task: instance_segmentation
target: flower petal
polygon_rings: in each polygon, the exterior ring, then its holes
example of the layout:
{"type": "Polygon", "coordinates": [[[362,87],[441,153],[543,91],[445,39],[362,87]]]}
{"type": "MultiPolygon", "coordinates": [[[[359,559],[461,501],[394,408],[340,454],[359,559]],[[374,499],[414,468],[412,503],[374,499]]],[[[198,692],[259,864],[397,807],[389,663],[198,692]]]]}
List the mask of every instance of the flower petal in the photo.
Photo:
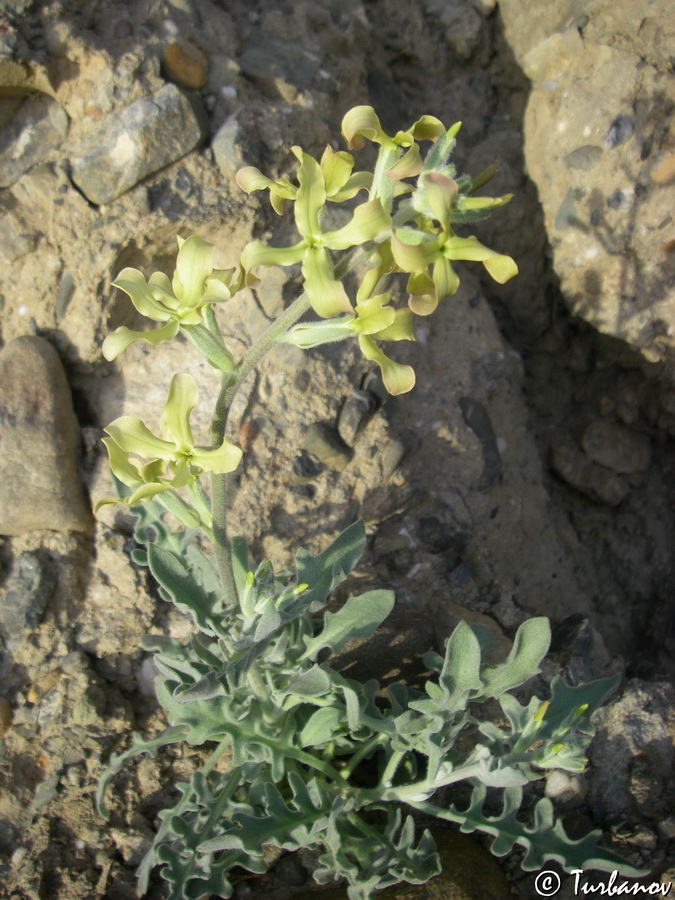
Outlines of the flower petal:
{"type": "Polygon", "coordinates": [[[415,386],[415,373],[411,366],[397,363],[386,356],[369,336],[359,335],[359,343],[362,353],[368,360],[375,361],[380,367],[384,386],[390,394],[397,395],[408,392],[415,386]]]}
{"type": "Polygon", "coordinates": [[[379,282],[384,275],[393,271],[395,267],[395,263],[391,252],[390,241],[386,241],[377,245],[377,246],[368,259],[368,268],[365,273],[357,291],[356,297],[357,303],[371,296],[376,289],[379,282]]]}
{"type": "Polygon", "coordinates": [[[359,205],[355,210],[351,220],[344,227],[332,232],[326,232],[323,236],[323,242],[326,247],[335,250],[343,250],[372,240],[390,227],[391,221],[389,215],[385,212],[379,199],[359,205]]]}
{"type": "Polygon", "coordinates": [[[178,254],[173,283],[174,291],[180,300],[182,307],[193,308],[197,307],[201,304],[206,278],[210,276],[213,270],[213,264],[214,244],[205,240],[198,235],[192,235],[182,243],[178,254]]]}
{"type": "Polygon", "coordinates": [[[443,124],[438,118],[428,115],[424,115],[413,124],[408,130],[416,140],[434,140],[446,132],[445,128],[443,124]]]}
{"type": "Polygon", "coordinates": [[[214,270],[209,278],[206,279],[203,299],[204,305],[211,303],[220,302],[229,300],[234,292],[232,289],[232,275],[236,269],[229,269],[227,270],[214,270]]]}
{"type": "Polygon", "coordinates": [[[299,188],[297,194],[294,210],[296,226],[302,237],[309,240],[320,237],[321,231],[319,220],[319,214],[326,202],[326,189],[322,170],[318,163],[312,157],[297,148],[293,148],[301,162],[298,173],[299,188]]]}
{"type": "Polygon", "coordinates": [[[413,229],[404,231],[403,229],[395,229],[392,234],[391,243],[392,254],[397,265],[403,272],[424,272],[440,253],[440,240],[436,237],[430,237],[422,232],[415,232],[415,239],[420,241],[414,244],[408,242],[413,235],[413,229]],[[400,238],[405,236],[406,240],[400,238]]]}
{"type": "Polygon", "coordinates": [[[354,311],[342,283],[334,277],[333,265],[327,250],[323,248],[313,248],[306,251],[303,262],[302,271],[305,282],[305,290],[315,311],[323,318],[328,318],[343,313],[353,313],[354,311]]]}
{"type": "Polygon", "coordinates": [[[436,291],[436,295],[439,301],[446,297],[456,293],[460,283],[459,278],[447,259],[440,254],[434,263],[432,275],[436,291]]]}
{"type": "Polygon", "coordinates": [[[241,256],[241,264],[246,272],[247,283],[251,283],[250,271],[259,266],[271,266],[275,265],[288,266],[298,263],[302,260],[306,249],[306,243],[302,241],[294,246],[283,248],[270,247],[260,241],[252,241],[245,246],[241,256]]]}
{"type": "Polygon", "coordinates": [[[141,272],[132,268],[125,268],[112,283],[112,287],[117,287],[129,295],[135,308],[144,316],[157,321],[166,321],[171,318],[171,312],[165,308],[163,304],[156,299],[150,286],[141,272]]]}
{"type": "Polygon", "coordinates": [[[354,324],[356,331],[361,334],[376,334],[393,325],[396,315],[395,309],[389,305],[391,297],[386,292],[359,302],[356,306],[357,320],[354,324]]]}
{"type": "Polygon", "coordinates": [[[449,225],[453,201],[457,195],[458,189],[456,182],[452,179],[438,172],[431,172],[421,177],[424,194],[435,219],[446,229],[449,225]]]}
{"type": "Polygon", "coordinates": [[[403,340],[414,341],[416,340],[413,329],[413,314],[411,309],[395,309],[395,317],[392,324],[374,335],[379,340],[396,341],[403,340]]]}
{"type": "Polygon", "coordinates": [[[247,166],[238,170],[235,176],[235,181],[238,186],[248,194],[257,191],[265,189],[274,183],[273,180],[266,176],[257,168],[253,166],[247,166]]]}
{"type": "Polygon", "coordinates": [[[403,156],[387,169],[386,174],[388,178],[398,180],[418,175],[422,169],[423,163],[419,148],[414,142],[403,156]]]}
{"type": "Polygon", "coordinates": [[[123,451],[111,437],[101,439],[108,452],[110,468],[115,476],[124,484],[130,487],[138,485],[142,480],[138,466],[129,458],[129,454],[123,451]]]}
{"type": "Polygon", "coordinates": [[[232,472],[237,468],[242,458],[243,454],[241,449],[228,441],[224,441],[222,445],[216,449],[212,449],[194,448],[192,455],[192,462],[204,470],[217,474],[224,474],[232,472]]]}
{"type": "Polygon", "coordinates": [[[158,329],[147,331],[133,331],[123,326],[107,336],[102,345],[102,355],[109,361],[113,360],[134,341],[141,340],[154,345],[170,340],[176,335],[179,329],[179,323],[173,319],[158,329]]]}
{"type": "Polygon", "coordinates": [[[136,454],[147,459],[160,459],[171,462],[175,457],[175,446],[153,435],[146,426],[139,418],[130,416],[122,416],[110,423],[104,430],[124,452],[136,454]]]}
{"type": "Polygon", "coordinates": [[[190,413],[200,400],[195,379],[189,374],[179,373],[172,377],[167,398],[162,411],[160,425],[163,437],[173,441],[178,449],[185,450],[193,447],[193,440],[189,420],[190,413]]]}
{"type": "Polygon", "coordinates": [[[422,316],[429,315],[434,312],[438,305],[439,301],[433,281],[426,273],[414,273],[408,278],[407,289],[410,295],[408,301],[409,308],[414,314],[422,316]]]}
{"type": "Polygon", "coordinates": [[[351,199],[361,190],[370,190],[373,179],[372,173],[360,171],[351,175],[340,190],[333,194],[328,196],[329,201],[340,202],[351,199]]]}
{"type": "Polygon", "coordinates": [[[151,498],[157,495],[158,493],[172,489],[172,484],[154,482],[143,484],[131,494],[117,501],[123,503],[128,506],[134,506],[151,498]]]}
{"type": "Polygon", "coordinates": [[[343,151],[336,152],[329,146],[327,146],[321,158],[320,166],[324,179],[326,194],[329,198],[333,197],[336,193],[342,189],[351,176],[354,164],[354,159],[352,155],[343,151]]]}
{"type": "Polygon", "coordinates": [[[345,115],[342,122],[342,133],[350,149],[359,149],[363,147],[366,139],[379,143],[387,137],[382,128],[380,121],[372,107],[363,105],[352,108],[345,115]]]}
{"type": "Polygon", "coordinates": [[[150,277],[148,282],[152,295],[156,301],[164,306],[169,310],[177,310],[180,305],[180,302],[173,292],[171,281],[165,273],[161,272],[155,272],[150,277]]]}
{"type": "Polygon", "coordinates": [[[498,282],[503,284],[518,273],[518,266],[511,257],[501,254],[484,246],[473,236],[465,238],[454,236],[445,241],[442,250],[444,256],[449,259],[481,261],[491,276],[498,282]]]}

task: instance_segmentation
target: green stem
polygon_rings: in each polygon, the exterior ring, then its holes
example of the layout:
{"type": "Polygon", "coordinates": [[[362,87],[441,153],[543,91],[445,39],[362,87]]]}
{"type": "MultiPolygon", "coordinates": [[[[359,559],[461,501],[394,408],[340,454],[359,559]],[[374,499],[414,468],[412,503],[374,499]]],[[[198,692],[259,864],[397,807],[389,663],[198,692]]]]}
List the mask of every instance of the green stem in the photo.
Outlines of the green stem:
{"type": "Polygon", "coordinates": [[[381,783],[387,788],[391,787],[395,773],[404,757],[407,751],[395,751],[390,758],[387,764],[381,779],[381,783]]]}
{"type": "Polygon", "coordinates": [[[305,751],[294,748],[286,744],[278,744],[272,740],[255,733],[246,731],[244,728],[228,724],[228,735],[235,733],[242,739],[254,741],[259,744],[265,745],[291,759],[320,772],[336,784],[341,791],[351,791],[352,789],[345,779],[342,773],[326,762],[305,751]]]}
{"type": "Polygon", "coordinates": [[[362,760],[376,750],[378,746],[382,744],[385,739],[383,735],[378,734],[369,741],[362,745],[359,749],[350,759],[342,770],[343,776],[348,779],[353,773],[362,760]]]}
{"type": "MultiPolygon", "coordinates": [[[[307,310],[310,306],[308,297],[304,293],[294,301],[248,350],[234,372],[223,376],[220,393],[217,400],[211,430],[212,446],[220,446],[223,441],[233,400],[246,377],[268,351],[307,310]]],[[[226,596],[230,602],[238,605],[239,597],[233,570],[230,544],[227,531],[228,493],[230,478],[229,474],[213,474],[212,479],[212,492],[211,507],[213,524],[214,554],[226,596]]]]}
{"type": "Polygon", "coordinates": [[[454,770],[449,776],[442,778],[437,781],[433,779],[425,779],[411,784],[392,787],[380,787],[362,791],[360,800],[367,803],[379,801],[391,801],[402,802],[415,806],[414,798],[421,794],[435,791],[442,787],[479,775],[480,767],[477,763],[454,770]]]}
{"type": "Polygon", "coordinates": [[[255,343],[249,348],[236,368],[236,376],[222,390],[217,402],[216,411],[218,422],[218,430],[212,429],[212,439],[215,445],[221,444],[223,439],[229,413],[233,401],[243,382],[264,356],[283,336],[310,307],[309,299],[304,292],[272,323],[255,343]]]}

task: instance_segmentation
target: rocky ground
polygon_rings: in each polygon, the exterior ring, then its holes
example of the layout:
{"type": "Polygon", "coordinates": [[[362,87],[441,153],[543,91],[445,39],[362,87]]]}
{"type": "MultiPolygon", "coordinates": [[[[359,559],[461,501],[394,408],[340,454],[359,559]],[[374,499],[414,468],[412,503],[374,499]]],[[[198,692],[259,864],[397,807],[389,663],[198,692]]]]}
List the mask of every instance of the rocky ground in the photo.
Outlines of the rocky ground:
{"type": "MultiPolygon", "coordinates": [[[[0,896],[20,900],[126,900],[137,896],[134,874],[174,782],[191,770],[189,753],[144,758],[116,780],[109,827],[93,811],[92,794],[103,763],[136,730],[148,733],[162,725],[140,636],[149,631],[182,634],[187,626],[132,560],[131,519],[107,508],[95,523],[89,506],[111,489],[100,440],[103,425],[124,412],[155,423],[172,372],[192,371],[204,399],[214,395],[213,377],[186,343],[131,347],[114,365],[104,362],[99,347],[110,328],[134,324],[134,310],[110,282],[123,266],[172,271],[177,236],[198,232],[218,244],[221,265],[231,264],[251,237],[285,239],[289,227],[232,183],[236,168],[250,163],[273,175],[292,171],[294,143],[315,154],[337,137],[343,112],[359,102],[373,104],[387,129],[398,130],[425,113],[463,123],[456,158],[461,171],[475,172],[500,159],[494,193],[514,192],[514,200],[478,229],[480,239],[517,259],[521,275],[502,288],[465,269],[460,292],[417,330],[417,344],[394,351],[418,372],[414,393],[389,400],[364,359],[341,343],[325,352],[277,347],[242,394],[232,436],[246,448],[232,516],[257,553],[283,565],[301,543],[314,551],[357,517],[365,518],[370,542],[358,575],[397,592],[396,613],[368,651],[343,660],[349,670],[390,680],[415,670],[424,651],[442,642],[459,617],[481,618],[506,640],[528,614],[548,615],[555,629],[546,675],[562,672],[571,682],[620,671],[622,691],[599,715],[587,788],[557,795],[571,828],[593,821],[658,880],[675,880],[675,771],[673,558],[675,480],[674,257],[673,17],[666,2],[558,1],[537,6],[516,0],[315,0],[311,3],[180,0],[38,2],[0,0],[0,448],[0,638],[0,896]]],[[[273,272],[256,291],[239,296],[218,313],[236,354],[276,316],[295,287],[273,272]]],[[[455,867],[454,882],[432,897],[535,897],[533,880],[510,859],[494,872],[481,858],[455,867]]],[[[307,886],[302,865],[281,862],[269,880],[238,885],[238,895],[298,896],[307,886]]],[[[209,404],[194,416],[197,430],[210,421],[209,404]]],[[[165,896],[158,878],[147,897],[165,896]]],[[[574,897],[569,879],[558,896],[574,897]]]]}

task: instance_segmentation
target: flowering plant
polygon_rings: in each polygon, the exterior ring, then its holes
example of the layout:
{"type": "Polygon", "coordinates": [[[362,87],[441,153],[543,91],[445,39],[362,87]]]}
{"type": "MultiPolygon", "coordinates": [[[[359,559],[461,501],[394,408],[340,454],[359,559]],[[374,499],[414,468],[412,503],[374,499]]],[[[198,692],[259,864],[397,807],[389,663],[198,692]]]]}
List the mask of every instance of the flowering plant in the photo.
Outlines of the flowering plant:
{"type": "Polygon", "coordinates": [[[453,229],[498,208],[511,198],[474,196],[492,173],[460,178],[449,160],[460,125],[446,129],[438,119],[425,115],[406,130],[389,137],[371,107],[359,106],[345,114],[342,131],[350,148],[359,149],[368,139],[380,147],[373,172],[355,172],[353,155],[327,149],[319,162],[296,146],[297,177],[273,179],[248,166],[236,178],[246,192],[267,191],[276,214],[292,210],[300,240],[282,249],[254,241],[246,245],[236,270],[213,269],[213,247],[197,235],[181,240],[174,278],[125,269],[115,283],[142,313],[165,324],[153,332],[115,331],[104,343],[104,354],[111,360],[135,339],[157,343],[184,332],[221,377],[209,447],[195,447],[188,419],[199,398],[191,375],[174,374],[161,418],[161,439],[136,418],[123,415],[108,426],[105,442],[124,503],[138,514],[136,560],[149,567],[164,598],[192,617],[195,631],[184,641],[153,635],[143,640],[158,668],[157,695],[169,722],[162,734],[113,757],[98,787],[101,814],[108,782],[129,758],[180,741],[209,749],[209,761],[179,788],[177,805],[160,813],[157,835],[138,872],[143,892],[155,865],[169,884],[171,900],[233,895],[230,872],[236,866],[258,874],[268,869],[268,849],[313,851],[315,880],[320,884],[346,880],[351,900],[365,900],[381,889],[400,882],[424,883],[440,870],[432,833],[417,834],[416,816],[435,817],[493,837],[492,852],[501,856],[520,845],[525,869],[538,869],[549,859],[569,867],[632,870],[625,862],[596,844],[597,833],[570,840],[545,797],[535,804],[533,825],[518,818],[525,786],[553,768],[582,772],[591,735],[590,715],[616,689],[616,678],[574,687],[554,678],[549,701],[522,704],[511,692],[537,673],[551,641],[548,620],[534,617],[519,627],[509,656],[496,666],[484,661],[491,644],[485,631],[462,622],[449,637],[441,654],[431,651],[424,657],[430,676],[421,690],[399,682],[382,691],[377,681],[359,682],[332,669],[323,651],[338,652],[348,640],[369,638],[394,607],[394,593],[383,588],[350,598],[335,612],[324,611],[328,598],[354,567],[365,547],[365,526],[355,522],[316,557],[298,548],[293,570],[280,575],[267,561],[253,562],[244,541],[227,536],[227,482],[243,453],[224,438],[232,402],[244,379],[273,345],[283,340],[302,348],[356,338],[365,357],[379,365],[385,387],[394,395],[412,390],[415,370],[388,357],[379,344],[414,339],[413,316],[428,315],[459,287],[453,261],[477,260],[501,283],[517,274],[516,262],[453,229]],[[305,290],[237,361],[225,345],[212,308],[258,278],[257,271],[275,265],[301,267],[305,290]],[[322,217],[327,204],[354,200],[362,190],[368,192],[344,227],[325,231],[322,217]],[[408,305],[396,307],[387,284],[396,273],[407,274],[408,305]],[[444,800],[444,789],[461,781],[471,788],[469,804],[461,807],[444,800]],[[498,700],[499,724],[481,712],[480,705],[498,700]],[[502,794],[501,809],[487,806],[487,788],[502,794]],[[168,509],[185,526],[173,531],[163,519],[168,509]],[[432,142],[425,157],[418,142],[432,142]],[[210,472],[210,495],[202,481],[210,472]],[[300,322],[311,309],[317,318],[300,322]]]}

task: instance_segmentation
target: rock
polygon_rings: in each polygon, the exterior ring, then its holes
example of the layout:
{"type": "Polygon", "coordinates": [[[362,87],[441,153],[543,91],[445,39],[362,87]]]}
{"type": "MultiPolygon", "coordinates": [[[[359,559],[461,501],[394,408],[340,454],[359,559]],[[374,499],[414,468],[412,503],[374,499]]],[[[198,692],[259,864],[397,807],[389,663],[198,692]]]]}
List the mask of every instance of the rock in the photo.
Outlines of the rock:
{"type": "Polygon", "coordinates": [[[86,134],[72,163],[72,179],[92,203],[102,204],[111,202],[148,176],[181,158],[195,148],[203,138],[202,112],[196,102],[190,99],[175,86],[168,84],[153,96],[134,102],[119,112],[108,117],[86,134]]]}
{"type": "Polygon", "coordinates": [[[37,235],[22,232],[16,219],[11,213],[0,218],[0,262],[9,265],[17,259],[28,254],[34,249],[37,242],[37,235]]]}
{"type": "Polygon", "coordinates": [[[375,397],[370,392],[359,390],[353,390],[346,399],[341,409],[338,417],[337,428],[340,437],[348,447],[354,447],[360,432],[375,409],[377,402],[375,397]]]}
{"type": "Polygon", "coordinates": [[[569,441],[564,441],[557,444],[552,448],[551,463],[553,470],[570,485],[592,499],[615,507],[623,501],[630,491],[630,487],[613,472],[595,463],[569,441]]]}
{"type": "Polygon", "coordinates": [[[434,505],[430,510],[433,514],[420,517],[417,531],[419,539],[423,546],[433,554],[446,554],[447,558],[456,560],[464,551],[470,539],[472,532],[471,524],[447,503],[434,505]]]}
{"type": "Polygon", "coordinates": [[[245,165],[245,160],[241,145],[241,134],[239,125],[236,117],[233,115],[228,117],[214,137],[211,145],[215,160],[226,182],[232,181],[238,170],[245,165]]]}
{"type": "Polygon", "coordinates": [[[488,413],[483,405],[469,397],[460,397],[459,404],[464,420],[474,433],[480,442],[483,456],[483,470],[479,479],[475,486],[478,491],[486,493],[490,492],[500,480],[502,476],[502,462],[493,426],[488,413]]]}
{"type": "Polygon", "coordinates": [[[348,448],[343,445],[337,433],[328,426],[322,423],[314,423],[308,427],[303,440],[302,449],[314,456],[328,467],[337,471],[341,471],[347,466],[351,459],[351,454],[348,448]]]}
{"type": "Polygon", "coordinates": [[[5,697],[0,697],[0,738],[9,730],[12,720],[12,710],[11,705],[5,697]]]}
{"type": "Polygon", "coordinates": [[[180,39],[169,43],[162,55],[162,63],[167,79],[186,89],[200,90],[206,84],[208,69],[208,61],[202,50],[190,41],[180,39]]]}
{"type": "Polygon", "coordinates": [[[428,617],[420,616],[419,611],[397,602],[391,612],[370,639],[352,639],[346,642],[342,650],[331,659],[330,666],[346,676],[363,682],[375,678],[383,685],[404,681],[409,683],[418,681],[425,670],[423,659],[424,654],[434,647],[434,628],[428,617]]]}
{"type": "Polygon", "coordinates": [[[0,482],[0,534],[15,535],[40,529],[88,531],[92,528],[93,520],[78,474],[78,460],[80,436],[78,423],[73,410],[69,387],[58,354],[48,342],[37,336],[23,336],[10,342],[0,353],[0,448],[5,476],[0,482]]]}
{"type": "Polygon", "coordinates": [[[56,581],[54,575],[43,563],[37,553],[25,552],[17,560],[0,599],[0,628],[6,637],[6,644],[10,651],[14,651],[27,633],[34,629],[43,615],[46,605],[53,593],[56,581]]]}
{"type": "Polygon", "coordinates": [[[600,710],[595,717],[596,734],[588,753],[594,773],[590,783],[589,800],[597,821],[604,821],[609,817],[616,819],[634,816],[636,811],[658,823],[675,808],[675,723],[672,712],[675,704],[675,689],[669,683],[652,683],[634,678],[627,686],[623,696],[600,710]]]}
{"type": "Polygon", "coordinates": [[[424,0],[424,6],[426,10],[439,24],[443,31],[448,45],[461,60],[469,60],[482,42],[483,20],[480,14],[472,4],[455,0],[424,0]]]}
{"type": "Polygon", "coordinates": [[[564,2],[551,2],[532,13],[516,0],[507,0],[499,6],[505,23],[505,36],[532,85],[525,117],[525,155],[528,170],[539,191],[553,253],[553,262],[569,309],[601,331],[637,347],[649,361],[660,361],[675,353],[675,286],[669,261],[656,248],[674,237],[671,215],[675,202],[675,184],[661,170],[670,148],[669,128],[656,125],[668,121],[675,94],[667,45],[675,40],[675,25],[668,0],[651,0],[643,10],[629,0],[591,0],[582,7],[564,2]]]}
{"type": "Polygon", "coordinates": [[[20,105],[9,122],[4,128],[0,137],[0,187],[6,187],[16,182],[27,171],[46,157],[64,141],[68,128],[68,116],[59,103],[45,94],[37,93],[26,98],[20,105]]]}
{"type": "Polygon", "coordinates": [[[581,775],[558,769],[549,772],[546,777],[545,795],[552,800],[568,809],[578,806],[583,802],[588,790],[585,778],[581,775]]]}
{"type": "Polygon", "coordinates": [[[293,463],[292,469],[293,477],[293,481],[298,484],[304,484],[315,479],[323,472],[325,468],[324,464],[315,457],[302,449],[293,463]]]}
{"type": "MultiPolygon", "coordinates": [[[[378,892],[377,897],[382,900],[504,900],[511,895],[511,889],[497,860],[477,841],[465,835],[446,829],[433,829],[433,834],[441,860],[442,872],[422,885],[400,884],[378,892]]],[[[347,889],[340,888],[320,893],[306,893],[294,895],[296,900],[347,900],[347,889]]]]}
{"type": "Polygon", "coordinates": [[[268,82],[279,90],[287,100],[285,88],[290,85],[302,90],[308,88],[314,82],[324,57],[324,49],[318,42],[289,40],[259,31],[247,43],[238,63],[245,74],[268,82]]]}
{"type": "Polygon", "coordinates": [[[588,456],[596,462],[620,474],[644,473],[651,463],[651,448],[649,438],[620,425],[601,419],[589,424],[582,435],[582,445],[588,456]]]}
{"type": "Polygon", "coordinates": [[[512,645],[497,622],[491,617],[466,609],[451,601],[449,601],[435,611],[434,622],[434,628],[437,648],[439,653],[444,653],[447,640],[460,622],[464,621],[472,627],[477,627],[490,633],[492,640],[492,648],[485,654],[484,659],[488,664],[493,665],[503,661],[508,655],[512,645]]]}
{"type": "Polygon", "coordinates": [[[280,858],[274,869],[275,874],[279,880],[286,884],[293,886],[302,886],[309,880],[310,874],[306,868],[299,861],[296,854],[286,854],[280,858]]]}

